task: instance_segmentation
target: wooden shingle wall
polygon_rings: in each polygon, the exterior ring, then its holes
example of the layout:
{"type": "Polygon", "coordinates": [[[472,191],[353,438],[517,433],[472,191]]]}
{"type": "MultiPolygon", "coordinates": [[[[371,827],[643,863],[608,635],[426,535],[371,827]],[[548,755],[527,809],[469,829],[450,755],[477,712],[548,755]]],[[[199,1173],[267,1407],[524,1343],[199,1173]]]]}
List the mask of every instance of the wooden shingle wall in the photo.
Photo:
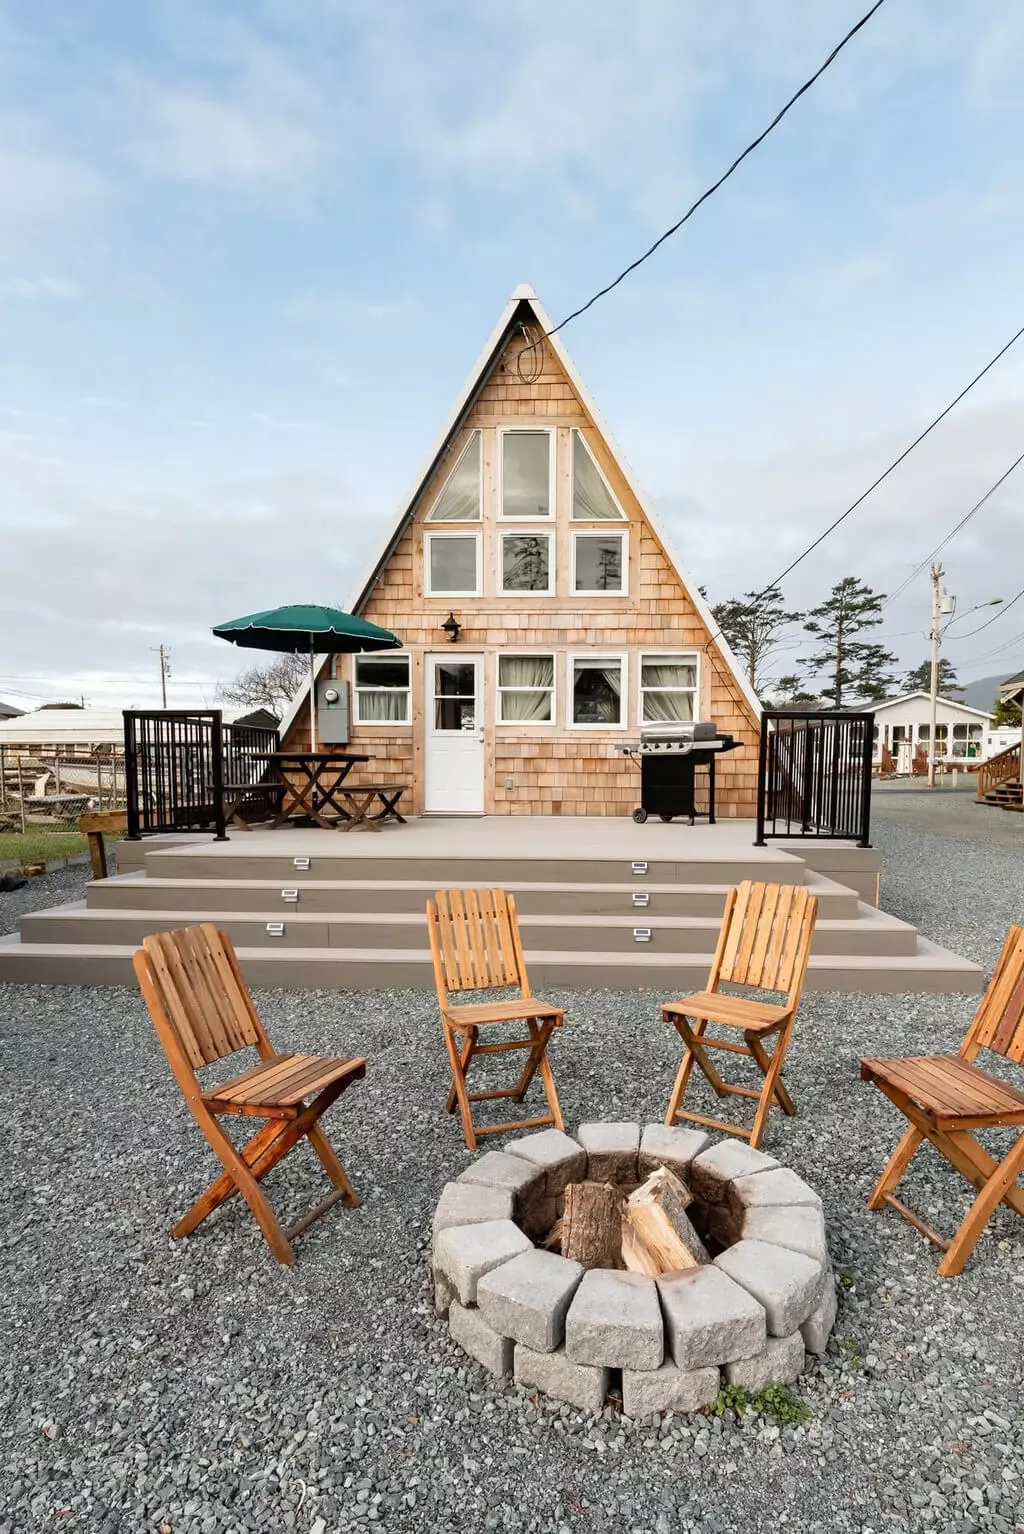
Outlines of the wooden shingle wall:
{"type": "MultiPolygon", "coordinates": [[[[743,741],[741,749],[721,759],[718,768],[718,810],[721,817],[753,817],[756,809],[757,721],[578,396],[547,345],[538,376],[533,354],[525,356],[521,380],[515,360],[522,343],[514,339],[499,359],[418,502],[415,513],[362,609],[364,617],[400,634],[412,658],[413,724],[404,726],[354,726],[349,747],[374,757],[362,779],[399,778],[414,784],[412,810],[422,810],[424,653],[452,650],[484,654],[485,808],[487,813],[594,815],[626,815],[639,802],[638,766],[613,750],[616,742],[639,736],[639,653],[644,650],[695,649],[700,652],[700,714],[743,741]],[[502,424],[549,426],[556,429],[556,516],[550,523],[533,522],[530,529],[554,528],[556,593],[512,598],[497,591],[498,533],[510,524],[496,524],[498,430],[502,424]],[[424,521],[473,430],[482,429],[484,504],[483,523],[457,523],[458,531],[482,530],[483,596],[473,598],[424,596],[423,541],[424,521]],[[620,523],[571,523],[571,427],[580,429],[629,520],[629,595],[581,598],[570,593],[571,532],[591,526],[608,531],[620,523]],[[565,728],[569,654],[587,651],[627,654],[628,720],[622,730],[565,728]],[[556,726],[496,724],[497,653],[502,650],[555,652],[556,660],[556,726]],[[462,627],[457,646],[451,648],[440,627],[452,609],[462,627]]],[[[296,749],[308,744],[308,723],[301,709],[285,743],[296,749]]],[[[351,677],[351,661],[339,657],[335,674],[351,677]]]]}

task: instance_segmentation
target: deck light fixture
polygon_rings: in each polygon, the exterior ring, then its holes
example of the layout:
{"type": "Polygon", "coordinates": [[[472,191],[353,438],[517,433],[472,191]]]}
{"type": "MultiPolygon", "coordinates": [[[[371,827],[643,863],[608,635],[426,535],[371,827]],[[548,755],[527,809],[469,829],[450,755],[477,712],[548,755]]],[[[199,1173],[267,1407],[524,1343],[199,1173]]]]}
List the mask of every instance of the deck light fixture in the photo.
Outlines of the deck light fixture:
{"type": "Polygon", "coordinates": [[[445,632],[452,643],[456,642],[461,631],[461,626],[455,617],[453,612],[450,612],[448,618],[440,627],[445,632]]]}

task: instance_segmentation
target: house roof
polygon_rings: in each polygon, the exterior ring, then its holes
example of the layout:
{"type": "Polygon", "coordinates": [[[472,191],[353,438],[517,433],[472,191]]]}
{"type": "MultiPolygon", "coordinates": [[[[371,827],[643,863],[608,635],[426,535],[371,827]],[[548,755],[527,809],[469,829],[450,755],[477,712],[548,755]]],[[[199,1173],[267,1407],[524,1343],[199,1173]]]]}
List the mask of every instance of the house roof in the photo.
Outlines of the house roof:
{"type": "Polygon", "coordinates": [[[1020,672],[1001,683],[999,687],[999,699],[1009,702],[1016,701],[1024,701],[1024,672],[1020,672]]]}
{"type": "MultiPolygon", "coordinates": [[[[734,680],[756,717],[761,716],[761,703],[717,626],[706,601],[686,572],[615,439],[596,406],[558,334],[552,334],[553,325],[532,287],[524,284],[515,289],[457,397],[453,407],[399,507],[397,514],[361,579],[350,602],[350,610],[358,614],[367,601],[378,578],[415,515],[420,498],[493,369],[517,323],[529,315],[543,333],[545,344],[549,346],[621,471],[646,520],[710,634],[734,680]]],[[[281,723],[282,737],[287,732],[307,698],[308,683],[302,683],[281,723]]],[[[328,656],[320,656],[314,665],[318,676],[328,656]]]]}
{"type": "MultiPolygon", "coordinates": [[[[921,699],[930,702],[930,693],[923,690],[918,690],[884,702],[871,705],[872,711],[876,714],[884,710],[889,710],[915,699],[921,699]]],[[[989,712],[971,707],[957,700],[941,696],[937,700],[945,706],[982,719],[987,719],[991,717],[989,712]]]]}
{"type": "Polygon", "coordinates": [[[0,699],[0,718],[11,718],[21,716],[25,711],[0,699]]]}

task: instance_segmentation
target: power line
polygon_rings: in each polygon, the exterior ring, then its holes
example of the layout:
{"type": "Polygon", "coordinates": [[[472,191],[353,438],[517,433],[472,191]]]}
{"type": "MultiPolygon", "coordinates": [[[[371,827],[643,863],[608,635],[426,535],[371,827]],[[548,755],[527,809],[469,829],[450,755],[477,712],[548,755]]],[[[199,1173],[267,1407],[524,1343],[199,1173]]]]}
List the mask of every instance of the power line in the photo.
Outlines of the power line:
{"type": "Polygon", "coordinates": [[[961,520],[940,543],[885,600],[883,607],[887,606],[899,596],[930,564],[981,508],[1010,475],[1024,460],[1023,452],[984,494],[961,520]]]}
{"type": "Polygon", "coordinates": [[[1013,607],[1024,595],[1024,587],[1007,603],[1002,605],[999,611],[991,618],[977,628],[954,637],[959,640],[976,635],[994,623],[1013,607]]]}
{"type": "Polygon", "coordinates": [[[645,252],[632,262],[610,282],[548,332],[548,336],[554,335],[585,312],[620,284],[634,271],[647,260],[692,217],[699,207],[720,189],[739,167],[765,140],[781,122],[798,100],[813,87],[855,35],[861,30],[881,7],[885,0],[877,0],[845,35],[811,77],[802,84],[767,126],[737,157],[723,174],[697,198],[680,219],[655,240],[645,252]]]}

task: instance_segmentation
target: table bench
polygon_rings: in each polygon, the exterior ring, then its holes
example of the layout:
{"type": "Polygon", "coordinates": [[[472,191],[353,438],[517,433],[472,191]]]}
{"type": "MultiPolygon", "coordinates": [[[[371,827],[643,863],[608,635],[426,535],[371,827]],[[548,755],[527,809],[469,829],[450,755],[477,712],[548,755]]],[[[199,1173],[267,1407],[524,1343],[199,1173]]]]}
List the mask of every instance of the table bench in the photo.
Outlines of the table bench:
{"type": "Polygon", "coordinates": [[[123,810],[92,811],[81,815],[78,820],[78,829],[86,835],[89,849],[92,875],[94,881],[108,877],[104,834],[127,830],[127,812],[123,810]]]}
{"type": "Polygon", "coordinates": [[[402,795],[410,786],[405,783],[375,783],[341,787],[337,796],[343,803],[347,818],[339,820],[338,829],[347,832],[360,825],[376,832],[380,831],[382,821],[393,820],[405,825],[405,818],[398,809],[398,803],[402,795]],[[370,810],[379,802],[381,807],[376,814],[371,815],[370,810]]]}

